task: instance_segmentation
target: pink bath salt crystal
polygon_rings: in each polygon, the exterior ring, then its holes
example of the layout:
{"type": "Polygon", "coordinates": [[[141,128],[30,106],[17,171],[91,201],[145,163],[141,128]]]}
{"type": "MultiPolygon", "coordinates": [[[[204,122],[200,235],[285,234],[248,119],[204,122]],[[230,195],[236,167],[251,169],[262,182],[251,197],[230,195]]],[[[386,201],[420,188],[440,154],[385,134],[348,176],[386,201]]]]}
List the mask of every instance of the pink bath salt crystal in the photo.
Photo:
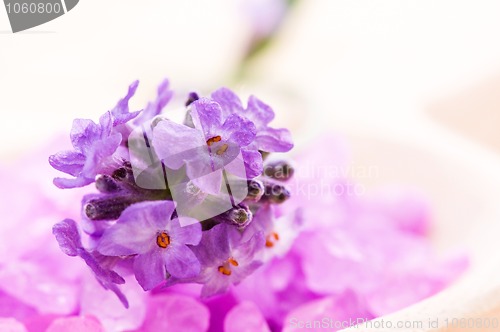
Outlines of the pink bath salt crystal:
{"type": "Polygon", "coordinates": [[[48,327],[47,332],[69,332],[67,331],[76,332],[106,332],[102,326],[97,319],[91,316],[82,316],[84,317],[77,316],[74,317],[68,317],[56,319],[52,324],[48,327]]]}
{"type": "Polygon", "coordinates": [[[60,318],[64,318],[65,316],[54,314],[45,314],[37,315],[35,314],[30,317],[24,320],[23,321],[24,324],[29,332],[46,332],[48,328],[55,320],[60,318]]]}
{"type": "Polygon", "coordinates": [[[413,233],[419,235],[427,235],[431,225],[431,217],[432,211],[429,203],[424,194],[418,192],[407,188],[389,187],[375,191],[366,197],[361,198],[362,204],[360,207],[363,212],[373,215],[379,215],[383,216],[386,222],[389,222],[388,227],[394,227],[404,232],[413,233]]]}
{"type": "Polygon", "coordinates": [[[27,330],[25,326],[20,322],[15,319],[11,318],[0,318],[0,331],[5,332],[27,332],[27,330]]]}
{"type": "Polygon", "coordinates": [[[353,326],[362,321],[374,318],[366,309],[365,303],[352,291],[346,291],[346,292],[309,302],[291,311],[286,318],[283,325],[283,332],[288,332],[300,330],[306,331],[338,331],[353,326]]]}
{"type": "Polygon", "coordinates": [[[207,330],[209,326],[209,310],[199,301],[189,296],[173,294],[166,294],[164,295],[157,295],[149,298],[146,317],[142,326],[137,332],[175,331],[192,332],[203,332],[207,330]]]}
{"type": "Polygon", "coordinates": [[[266,321],[261,312],[255,303],[246,301],[241,303],[232,309],[226,316],[224,323],[224,332],[270,332],[269,326],[268,326],[266,321]]]}

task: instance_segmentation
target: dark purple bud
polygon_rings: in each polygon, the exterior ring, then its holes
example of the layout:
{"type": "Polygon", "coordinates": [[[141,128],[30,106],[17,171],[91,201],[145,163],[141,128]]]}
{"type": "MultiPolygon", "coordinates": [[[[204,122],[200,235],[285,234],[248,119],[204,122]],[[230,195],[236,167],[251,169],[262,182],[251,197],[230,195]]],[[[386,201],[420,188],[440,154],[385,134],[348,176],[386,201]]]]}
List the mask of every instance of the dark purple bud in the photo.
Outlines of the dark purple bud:
{"type": "Polygon", "coordinates": [[[118,219],[121,214],[126,208],[132,204],[138,201],[128,196],[125,196],[110,195],[99,198],[94,198],[87,202],[84,206],[84,211],[87,217],[91,220],[111,220],[118,219]]]}
{"type": "Polygon", "coordinates": [[[185,104],[186,108],[188,106],[195,101],[199,99],[199,98],[198,94],[194,92],[190,92],[188,96],[188,98],[185,104]]]}
{"type": "Polygon", "coordinates": [[[120,188],[114,178],[108,175],[99,175],[97,178],[95,183],[96,187],[100,192],[105,193],[111,193],[116,192],[120,190],[120,188]]]}
{"type": "Polygon", "coordinates": [[[259,201],[264,193],[265,189],[264,185],[261,181],[253,179],[247,181],[248,189],[247,199],[255,202],[259,201]]]}
{"type": "Polygon", "coordinates": [[[266,184],[265,182],[265,190],[264,194],[261,199],[261,201],[267,201],[271,203],[278,204],[280,204],[284,202],[290,197],[290,193],[288,189],[284,186],[283,185],[271,182],[267,182],[266,184]]]}
{"type": "Polygon", "coordinates": [[[293,175],[294,174],[294,170],[293,168],[288,162],[284,161],[276,161],[265,165],[264,170],[264,175],[271,178],[281,181],[286,181],[290,179],[293,175]]]}

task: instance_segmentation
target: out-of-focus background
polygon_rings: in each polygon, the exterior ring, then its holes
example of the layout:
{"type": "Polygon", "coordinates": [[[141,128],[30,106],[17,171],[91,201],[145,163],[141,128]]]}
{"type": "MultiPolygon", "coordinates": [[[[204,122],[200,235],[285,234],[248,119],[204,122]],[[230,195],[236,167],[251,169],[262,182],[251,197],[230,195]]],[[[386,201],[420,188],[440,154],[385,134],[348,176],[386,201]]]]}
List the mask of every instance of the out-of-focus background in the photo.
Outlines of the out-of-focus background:
{"type": "Polygon", "coordinates": [[[236,0],[141,1],[110,0],[105,2],[81,1],[75,9],[60,18],[21,33],[11,34],[5,9],[0,8],[0,111],[2,115],[0,156],[12,155],[59,130],[67,129],[75,117],[95,118],[114,104],[117,97],[123,94],[129,82],[140,78],[141,86],[132,105],[141,108],[162,78],[169,77],[176,89],[208,91],[222,85],[229,85],[243,93],[256,93],[264,99],[273,101],[280,124],[292,126],[298,138],[307,136],[319,128],[409,136],[425,139],[430,134],[420,127],[429,117],[500,149],[500,143],[495,128],[499,107],[500,47],[498,40],[500,29],[500,3],[496,1],[423,1],[236,0]],[[253,41],[274,31],[273,40],[241,68],[253,41]]]}
{"type": "MultiPolygon", "coordinates": [[[[436,224],[433,234],[437,248],[446,248],[462,243],[472,252],[473,266],[487,264],[486,254],[495,242],[493,229],[498,231],[500,187],[500,1],[414,0],[359,1],[305,0],[234,0],[144,1],[117,0],[93,1],[83,0],[70,12],[50,23],[12,35],[5,10],[0,7],[0,156],[2,162],[8,162],[58,133],[66,133],[75,117],[96,118],[114,105],[134,79],[142,82],[131,108],[142,108],[163,78],[168,77],[174,89],[186,93],[192,90],[207,93],[224,84],[244,95],[253,93],[272,105],[277,115],[275,125],[290,127],[299,149],[321,132],[335,132],[345,136],[351,145],[353,165],[375,165],[379,171],[376,177],[360,179],[367,187],[390,182],[414,187],[428,195],[434,209],[436,224]]],[[[492,272],[485,277],[490,282],[500,275],[492,272]]],[[[315,148],[328,150],[326,144],[315,148]]],[[[182,93],[176,103],[182,104],[182,93]]]]}

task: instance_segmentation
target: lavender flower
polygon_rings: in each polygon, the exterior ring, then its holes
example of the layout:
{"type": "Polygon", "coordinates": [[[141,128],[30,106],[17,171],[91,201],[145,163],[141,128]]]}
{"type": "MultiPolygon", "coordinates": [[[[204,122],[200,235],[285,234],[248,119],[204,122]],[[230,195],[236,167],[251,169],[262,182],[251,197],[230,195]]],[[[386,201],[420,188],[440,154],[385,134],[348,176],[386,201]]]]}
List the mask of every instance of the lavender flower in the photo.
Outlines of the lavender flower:
{"type": "MultiPolygon", "coordinates": [[[[255,139],[255,124],[234,113],[225,119],[222,118],[222,110],[218,104],[208,98],[201,98],[191,104],[191,117],[195,128],[177,124],[172,121],[167,120],[159,122],[153,130],[153,146],[159,158],[164,160],[166,166],[173,169],[178,169],[185,164],[187,170],[187,174],[196,186],[208,193],[218,194],[221,189],[224,167],[229,165],[240,153],[240,149],[250,144],[255,139]]],[[[256,162],[254,157],[248,156],[244,162],[251,164],[256,162]]],[[[246,176],[240,172],[236,172],[241,176],[246,176]]]]}
{"type": "Polygon", "coordinates": [[[235,93],[226,88],[222,88],[212,93],[211,97],[222,107],[224,117],[228,117],[232,114],[238,114],[253,122],[256,127],[256,136],[254,142],[250,145],[246,147],[242,151],[247,169],[250,178],[257,176],[262,173],[262,161],[259,151],[272,152],[286,152],[292,149],[293,145],[290,133],[287,129],[276,129],[269,127],[269,123],[274,119],[274,112],[269,106],[258,99],[254,96],[250,96],[246,110],[242,105],[241,101],[235,93]]]}
{"type": "Polygon", "coordinates": [[[255,257],[264,245],[264,237],[262,233],[256,233],[252,238],[245,242],[240,241],[241,237],[233,228],[226,224],[218,224],[208,231],[204,232],[200,245],[194,248],[195,253],[202,265],[202,271],[196,281],[203,284],[201,296],[206,297],[226,292],[231,285],[239,283],[263,263],[255,257]]]}
{"type": "Polygon", "coordinates": [[[113,129],[118,126],[122,125],[134,118],[140,113],[136,112],[129,113],[128,103],[130,99],[134,94],[138,85],[137,81],[130,85],[127,95],[122,99],[118,103],[112,110],[105,113],[100,117],[98,124],[86,119],[78,119],[74,120],[71,132],[71,140],[74,150],[72,151],[63,151],[49,157],[49,162],[54,168],[75,177],[74,179],[58,178],[54,179],[54,184],[60,188],[68,188],[81,187],[94,182],[96,175],[109,173],[112,168],[118,164],[119,160],[113,156],[122,141],[122,134],[113,129]]]}
{"type": "Polygon", "coordinates": [[[174,211],[174,204],[170,201],[162,201],[160,202],[145,202],[136,204],[126,209],[121,215],[117,222],[106,231],[98,242],[97,249],[101,254],[109,256],[128,256],[135,255],[133,267],[136,278],[144,290],[150,290],[162,283],[170,275],[176,278],[187,278],[195,276],[199,273],[200,267],[198,260],[187,245],[197,245],[201,238],[201,227],[199,223],[194,223],[188,226],[181,227],[177,218],[171,219],[174,211]]]}

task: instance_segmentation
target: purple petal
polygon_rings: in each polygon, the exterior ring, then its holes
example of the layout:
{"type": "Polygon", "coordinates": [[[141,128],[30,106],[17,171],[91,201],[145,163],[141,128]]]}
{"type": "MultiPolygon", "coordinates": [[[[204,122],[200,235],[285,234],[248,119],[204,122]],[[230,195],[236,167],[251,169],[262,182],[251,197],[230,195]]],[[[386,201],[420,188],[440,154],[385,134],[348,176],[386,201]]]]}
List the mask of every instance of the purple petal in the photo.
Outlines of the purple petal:
{"type": "Polygon", "coordinates": [[[218,224],[211,229],[207,231],[202,231],[202,239],[199,245],[192,248],[202,265],[210,265],[213,261],[224,260],[228,258],[230,250],[229,249],[229,245],[227,239],[227,226],[224,224],[218,224]]]}
{"type": "Polygon", "coordinates": [[[151,250],[146,253],[136,256],[134,260],[134,270],[135,276],[138,282],[145,291],[151,290],[152,289],[159,285],[167,279],[167,276],[165,266],[165,260],[160,248],[156,248],[151,250]]]}
{"type": "Polygon", "coordinates": [[[143,123],[152,119],[156,116],[160,114],[163,109],[168,103],[171,99],[173,95],[173,91],[168,88],[170,84],[168,79],[165,79],[159,86],[157,92],[157,96],[155,101],[149,103],[146,108],[142,111],[141,115],[133,122],[137,124],[143,123]]]}
{"type": "Polygon", "coordinates": [[[199,130],[201,130],[206,141],[207,140],[218,135],[217,131],[220,127],[222,122],[222,113],[220,105],[213,101],[207,98],[200,98],[200,99],[192,103],[192,108],[190,113],[194,126],[199,130]]]}
{"type": "Polygon", "coordinates": [[[223,177],[221,169],[204,175],[192,172],[197,169],[191,167],[188,170],[188,176],[192,179],[192,183],[202,190],[205,194],[206,193],[214,195],[218,195],[221,190],[222,181],[223,177]]]}
{"type": "Polygon", "coordinates": [[[254,178],[262,174],[263,170],[263,161],[261,153],[257,151],[243,149],[242,154],[245,165],[247,178],[254,178]]]}
{"type": "Polygon", "coordinates": [[[135,81],[129,86],[128,90],[127,95],[120,100],[117,104],[110,112],[113,119],[112,123],[113,127],[123,124],[138,116],[140,112],[133,112],[129,113],[129,107],[128,103],[135,93],[138,87],[139,81],[135,81]]]}
{"type": "Polygon", "coordinates": [[[75,221],[70,219],[65,219],[65,220],[54,225],[52,231],[61,249],[66,255],[71,256],[78,256],[78,251],[82,246],[80,235],[75,221]]]}
{"type": "Polygon", "coordinates": [[[171,220],[169,226],[169,230],[172,242],[180,243],[184,244],[195,245],[199,244],[202,234],[201,225],[199,222],[193,223],[188,224],[190,225],[184,226],[180,226],[179,219],[175,218],[175,219],[171,220]]]}
{"type": "Polygon", "coordinates": [[[177,169],[183,166],[187,160],[191,160],[196,153],[202,148],[208,152],[206,142],[203,138],[201,132],[196,129],[181,125],[169,120],[166,120],[159,122],[153,130],[153,147],[159,158],[162,159],[169,168],[177,169]]]}
{"type": "Polygon", "coordinates": [[[243,107],[239,98],[235,93],[230,90],[226,88],[220,88],[211,94],[211,98],[217,102],[220,106],[222,110],[222,114],[225,119],[230,115],[236,113],[240,113],[243,111],[243,107]]]}
{"type": "Polygon", "coordinates": [[[55,169],[76,177],[82,170],[86,159],[85,155],[79,152],[75,151],[61,151],[49,157],[49,164],[55,169]]]}
{"type": "Polygon", "coordinates": [[[165,262],[167,270],[173,277],[180,278],[191,278],[197,276],[200,272],[200,264],[198,260],[194,254],[187,246],[183,245],[172,245],[171,247],[166,249],[165,256],[165,262]]]}
{"type": "Polygon", "coordinates": [[[105,231],[98,243],[97,249],[100,253],[110,256],[120,256],[146,253],[156,246],[156,233],[165,229],[170,219],[175,207],[173,201],[159,201],[155,202],[143,202],[134,204],[123,211],[117,223],[105,231]]]}
{"type": "MultiPolygon", "coordinates": [[[[241,264],[243,268],[246,262],[254,261],[255,256],[258,252],[264,248],[265,242],[265,237],[263,232],[256,232],[251,238],[251,239],[245,242],[240,244],[235,241],[236,236],[230,237],[231,242],[235,242],[239,245],[233,250],[233,254],[238,257],[237,261],[238,260],[241,264]]],[[[241,234],[240,237],[241,240],[241,234]]]]}
{"type": "Polygon", "coordinates": [[[73,179],[59,178],[54,178],[53,182],[55,186],[62,189],[66,189],[82,187],[94,182],[94,179],[90,178],[86,178],[80,177],[78,178],[73,179]]]}
{"type": "Polygon", "coordinates": [[[93,144],[96,140],[100,139],[101,135],[101,127],[95,123],[91,120],[87,119],[74,119],[72,128],[70,136],[71,140],[73,146],[76,150],[85,154],[90,150],[93,144]]]}
{"type": "Polygon", "coordinates": [[[256,131],[256,127],[252,122],[247,120],[236,114],[231,114],[226,120],[220,130],[221,135],[228,139],[230,141],[237,143],[241,147],[247,146],[255,139],[256,131]]]}
{"type": "Polygon", "coordinates": [[[247,118],[254,122],[257,128],[261,129],[269,124],[274,118],[275,114],[271,107],[264,103],[254,96],[250,96],[248,102],[247,108],[244,113],[247,118]]]}
{"type": "Polygon", "coordinates": [[[263,315],[255,303],[246,301],[239,304],[229,311],[225,318],[224,323],[224,332],[270,332],[269,327],[263,315]]]}
{"type": "Polygon", "coordinates": [[[292,149],[294,145],[291,136],[290,132],[286,129],[281,129],[267,128],[264,130],[260,131],[255,139],[255,141],[259,149],[268,152],[287,152],[292,149]]]}
{"type": "Polygon", "coordinates": [[[230,287],[231,283],[227,277],[223,275],[216,271],[214,271],[215,275],[210,278],[209,282],[205,282],[203,285],[200,296],[202,299],[206,299],[215,295],[220,295],[226,293],[230,287]]]}

